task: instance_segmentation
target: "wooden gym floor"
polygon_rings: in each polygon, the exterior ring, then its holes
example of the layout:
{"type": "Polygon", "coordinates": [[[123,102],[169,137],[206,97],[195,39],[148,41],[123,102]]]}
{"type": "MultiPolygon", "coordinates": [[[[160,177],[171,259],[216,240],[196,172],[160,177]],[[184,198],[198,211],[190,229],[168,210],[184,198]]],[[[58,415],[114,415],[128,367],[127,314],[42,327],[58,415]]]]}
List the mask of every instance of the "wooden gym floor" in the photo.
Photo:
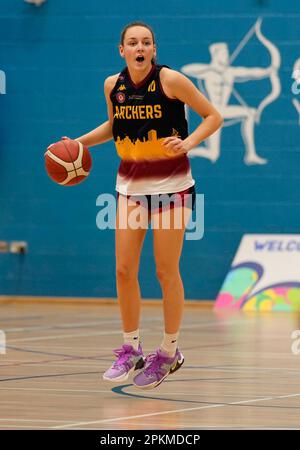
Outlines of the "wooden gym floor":
{"type": "MultiPolygon", "coordinates": [[[[149,391],[137,390],[130,381],[119,384],[110,384],[102,380],[102,374],[113,361],[112,350],[122,343],[118,306],[101,303],[89,304],[32,303],[1,301],[0,329],[6,333],[7,354],[0,354],[0,429],[153,429],[286,429],[300,429],[300,355],[293,354],[291,333],[300,328],[299,316],[287,313],[249,314],[220,315],[199,306],[186,306],[180,339],[180,347],[185,356],[185,362],[181,369],[169,377],[156,389],[149,391]]],[[[161,341],[163,323],[161,303],[156,306],[143,305],[141,327],[145,354],[153,350],[161,341]]]]}

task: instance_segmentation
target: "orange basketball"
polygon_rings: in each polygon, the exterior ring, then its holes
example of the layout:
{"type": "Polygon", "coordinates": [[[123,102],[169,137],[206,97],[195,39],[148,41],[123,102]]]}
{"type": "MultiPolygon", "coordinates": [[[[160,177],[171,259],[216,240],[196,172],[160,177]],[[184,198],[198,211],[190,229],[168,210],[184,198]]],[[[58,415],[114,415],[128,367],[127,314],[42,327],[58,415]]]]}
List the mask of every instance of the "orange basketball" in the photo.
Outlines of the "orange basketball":
{"type": "Polygon", "coordinates": [[[89,175],[92,165],[92,159],[88,147],[77,141],[69,139],[65,139],[50,145],[45,153],[45,165],[47,173],[52,180],[59,184],[67,186],[80,183],[89,175]]]}

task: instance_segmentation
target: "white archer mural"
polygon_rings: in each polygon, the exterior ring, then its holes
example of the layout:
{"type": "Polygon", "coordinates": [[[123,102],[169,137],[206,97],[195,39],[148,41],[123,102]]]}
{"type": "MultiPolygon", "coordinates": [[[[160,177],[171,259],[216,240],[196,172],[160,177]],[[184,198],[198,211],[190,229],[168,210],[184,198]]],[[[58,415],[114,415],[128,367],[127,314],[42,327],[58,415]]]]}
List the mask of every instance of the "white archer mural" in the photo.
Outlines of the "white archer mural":
{"type": "MultiPolygon", "coordinates": [[[[297,86],[300,85],[300,58],[298,58],[295,63],[294,65],[292,77],[295,81],[292,88],[293,93],[296,95],[300,93],[300,88],[297,86]]],[[[298,99],[294,98],[293,98],[292,102],[298,114],[298,123],[300,126],[300,103],[298,99]]]]}
{"type": "Polygon", "coordinates": [[[5,94],[6,92],[6,76],[4,71],[0,70],[0,94],[5,94]]]}
{"type": "MultiPolygon", "coordinates": [[[[223,127],[229,126],[241,122],[241,133],[245,148],[244,162],[248,165],[255,164],[266,164],[267,160],[258,155],[255,147],[254,128],[259,122],[264,109],[278,98],[282,89],[278,73],[281,62],[280,53],[276,46],[264,36],[261,30],[262,18],[258,18],[256,22],[245,35],[231,55],[229,53],[227,44],[223,42],[213,43],[209,48],[211,55],[211,62],[207,64],[195,63],[185,65],[180,70],[185,74],[196,79],[199,89],[203,90],[225,119],[223,127]],[[267,68],[255,67],[232,66],[234,61],[254,34],[270,53],[271,63],[267,68]],[[262,78],[270,77],[271,91],[260,103],[257,107],[250,107],[235,88],[234,84],[262,78]],[[240,104],[228,104],[232,94],[240,104]]],[[[205,141],[206,145],[195,148],[188,154],[192,157],[198,156],[207,158],[213,162],[217,161],[220,155],[221,138],[222,128],[205,141]]],[[[189,113],[187,108],[187,117],[189,113]]]]}

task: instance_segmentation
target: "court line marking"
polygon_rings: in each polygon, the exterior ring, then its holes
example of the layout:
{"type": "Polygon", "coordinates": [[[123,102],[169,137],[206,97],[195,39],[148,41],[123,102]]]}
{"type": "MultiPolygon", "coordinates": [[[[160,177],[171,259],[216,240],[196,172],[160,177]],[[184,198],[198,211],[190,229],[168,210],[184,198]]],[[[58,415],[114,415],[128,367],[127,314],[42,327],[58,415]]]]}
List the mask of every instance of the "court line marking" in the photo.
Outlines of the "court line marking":
{"type": "Polygon", "coordinates": [[[38,422],[45,423],[43,422],[50,423],[48,422],[59,423],[65,423],[67,424],[71,422],[66,420],[61,420],[43,419],[26,419],[8,418],[0,418],[0,422],[4,422],[7,421],[12,422],[10,421],[23,422],[38,422]]]}
{"type": "Polygon", "coordinates": [[[43,388],[11,388],[7,387],[3,388],[0,387],[0,390],[5,390],[3,391],[11,390],[30,391],[46,391],[61,392],[90,393],[103,393],[107,394],[108,393],[107,389],[105,390],[81,390],[71,389],[43,388]]]}
{"type": "Polygon", "coordinates": [[[300,371],[300,368],[275,367],[270,367],[238,366],[212,366],[190,365],[183,368],[187,369],[191,369],[190,370],[196,369],[200,369],[203,371],[207,370],[205,371],[228,372],[242,372],[246,371],[247,373],[250,371],[256,372],[259,371],[265,371],[263,370],[270,371],[285,371],[283,372],[289,371],[296,372],[300,371]]]}
{"type": "MultiPolygon", "coordinates": [[[[47,340],[51,340],[63,338],[72,338],[76,337],[78,338],[95,336],[120,334],[120,329],[114,330],[90,333],[57,335],[44,336],[40,336],[27,338],[9,339],[9,343],[22,342],[38,341],[47,340]]],[[[184,330],[196,328],[205,328],[218,325],[215,321],[213,322],[209,322],[201,324],[189,325],[182,326],[181,329],[184,330]]],[[[144,328],[143,332],[151,331],[151,335],[159,333],[161,334],[161,328],[155,329],[151,329],[144,328]]],[[[246,321],[240,320],[235,321],[229,321],[225,324],[232,324],[243,323],[246,321]]]]}
{"type": "Polygon", "coordinates": [[[1,317],[1,323],[4,322],[10,321],[23,320],[39,320],[44,318],[46,316],[41,315],[37,316],[25,316],[27,315],[17,316],[13,315],[10,317],[1,317]]]}
{"type": "MultiPolygon", "coordinates": [[[[39,330],[39,331],[44,330],[58,329],[79,328],[83,328],[109,324],[116,324],[121,325],[121,319],[114,319],[104,320],[98,319],[100,320],[89,322],[63,323],[60,325],[47,325],[41,326],[41,325],[25,327],[10,328],[6,328],[4,332],[19,332],[39,330]]],[[[144,324],[146,322],[161,321],[161,318],[156,318],[150,319],[143,319],[144,324]]]]}
{"type": "Polygon", "coordinates": [[[258,398],[247,400],[232,402],[225,404],[218,403],[213,405],[209,405],[197,407],[180,409],[163,411],[159,412],[130,416],[99,420],[98,421],[82,422],[65,425],[50,427],[54,429],[59,429],[69,427],[76,427],[85,425],[105,423],[109,423],[118,422],[124,420],[129,420],[139,418],[158,416],[169,414],[173,414],[200,410],[232,406],[233,405],[246,404],[251,403],[271,400],[275,400],[279,398],[287,398],[300,396],[300,392],[296,394],[292,394],[281,396],[270,397],[258,398]]]}
{"type": "MultiPolygon", "coordinates": [[[[85,328],[85,327],[110,324],[121,324],[121,319],[113,319],[107,318],[109,319],[98,319],[97,321],[87,322],[63,323],[59,325],[39,325],[26,327],[22,327],[6,328],[4,332],[19,332],[39,330],[59,329],[78,328],[85,328]]],[[[196,327],[209,325],[219,323],[215,321],[210,321],[208,322],[198,322],[187,325],[188,326],[196,327]]],[[[143,323],[161,322],[162,318],[158,316],[151,318],[143,318],[143,323]]],[[[40,316],[39,319],[44,319],[46,316],[40,316]]],[[[17,319],[22,320],[22,316],[17,319]]]]}
{"type": "Polygon", "coordinates": [[[15,425],[7,424],[0,424],[0,428],[1,430],[4,429],[4,430],[9,429],[20,430],[18,429],[40,430],[38,429],[44,430],[47,428],[44,426],[36,426],[35,424],[34,429],[32,425],[27,425],[13,424],[15,425]]]}
{"type": "MultiPolygon", "coordinates": [[[[201,431],[209,429],[216,430],[255,430],[286,430],[284,431],[291,430],[299,430],[299,427],[289,428],[279,427],[275,428],[275,427],[271,428],[255,426],[231,426],[233,425],[228,426],[224,425],[217,426],[209,426],[211,425],[199,427],[195,426],[191,426],[185,425],[187,426],[181,426],[179,430],[188,430],[192,429],[201,431]]],[[[150,424],[146,423],[141,425],[144,426],[136,429],[141,430],[145,430],[148,426],[156,427],[152,430],[178,430],[178,428],[169,426],[170,425],[159,428],[158,429],[157,424],[150,424]]],[[[98,427],[100,428],[88,428],[89,431],[95,430],[99,431],[103,430],[110,431],[116,430],[114,428],[110,429],[104,428],[98,427]]],[[[71,430],[88,430],[85,428],[77,428],[75,427],[71,430]]],[[[140,426],[140,423],[131,423],[130,426],[140,426]]],[[[37,427],[40,428],[42,427],[37,427]]]]}
{"type": "MultiPolygon", "coordinates": [[[[291,430],[299,430],[299,427],[290,428],[292,427],[284,427],[280,426],[276,428],[277,427],[271,427],[249,426],[231,426],[233,425],[228,426],[224,425],[217,426],[211,426],[211,425],[200,427],[195,426],[191,426],[185,425],[187,426],[181,426],[181,430],[189,429],[193,429],[201,431],[202,430],[213,429],[220,430],[224,429],[225,430],[238,430],[236,429],[245,430],[286,430],[284,431],[291,430]]],[[[0,429],[5,429],[9,428],[16,429],[28,429],[33,430],[40,429],[45,430],[45,426],[34,426],[34,428],[29,425],[22,425],[0,424],[0,429]]],[[[177,430],[177,427],[165,426],[161,428],[157,428],[157,424],[150,424],[150,425],[146,423],[144,428],[137,428],[145,430],[145,427],[154,426],[156,430],[177,430]]],[[[106,430],[110,431],[109,429],[105,428],[98,427],[96,428],[88,428],[88,430],[93,430],[97,431],[106,430]]],[[[78,428],[74,427],[73,430],[81,430],[86,428],[78,428]]],[[[130,423],[133,425],[140,426],[140,423],[130,423]]],[[[112,432],[116,428],[111,428],[112,432]]]]}
{"type": "Polygon", "coordinates": [[[119,329],[115,331],[106,331],[90,333],[76,334],[54,335],[47,336],[43,336],[27,338],[9,339],[9,343],[21,342],[25,342],[49,340],[61,339],[62,338],[67,339],[76,337],[80,338],[85,337],[98,336],[109,335],[120,334],[120,333],[119,329]]]}
{"type": "Polygon", "coordinates": [[[70,373],[52,374],[35,375],[25,376],[10,378],[0,378],[0,383],[13,381],[26,380],[38,379],[45,378],[52,378],[66,376],[85,375],[95,374],[99,374],[99,371],[90,371],[88,372],[74,372],[70,373]]]}
{"type": "MultiPolygon", "coordinates": [[[[4,388],[0,387],[0,390],[5,390],[3,391],[9,390],[32,391],[46,391],[63,392],[86,393],[103,393],[107,394],[108,393],[107,389],[105,390],[72,389],[44,388],[12,388],[6,387],[4,388]]],[[[210,394],[196,393],[188,393],[176,391],[177,392],[172,392],[164,393],[164,396],[172,395],[195,396],[211,396],[210,394]]],[[[222,397],[241,397],[245,395],[229,394],[223,394],[221,395],[219,394],[215,396],[222,397]]],[[[266,397],[262,395],[261,395],[257,397],[266,397]]],[[[156,393],[157,395],[161,395],[161,393],[156,393]]],[[[155,393],[151,394],[155,396],[155,393]]],[[[176,400],[179,402],[182,400],[176,400]]],[[[168,401],[167,398],[166,401],[168,401]]]]}

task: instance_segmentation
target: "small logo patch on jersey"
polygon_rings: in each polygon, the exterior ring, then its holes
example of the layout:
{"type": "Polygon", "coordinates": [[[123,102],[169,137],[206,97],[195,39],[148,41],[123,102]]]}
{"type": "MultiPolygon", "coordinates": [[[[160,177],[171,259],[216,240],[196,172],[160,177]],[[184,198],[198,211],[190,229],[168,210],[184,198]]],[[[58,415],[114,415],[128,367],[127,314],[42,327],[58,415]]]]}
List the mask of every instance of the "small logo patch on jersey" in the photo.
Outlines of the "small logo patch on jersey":
{"type": "Polygon", "coordinates": [[[116,94],[116,98],[119,103],[124,103],[126,98],[124,93],[119,92],[116,94]]]}
{"type": "Polygon", "coordinates": [[[130,95],[129,98],[129,100],[143,100],[144,96],[142,95],[130,95]]]}
{"type": "Polygon", "coordinates": [[[155,80],[153,80],[148,87],[148,92],[155,92],[156,88],[156,85],[155,80]]]}
{"type": "Polygon", "coordinates": [[[126,88],[124,84],[123,84],[117,89],[120,91],[126,90],[126,88]]]}

